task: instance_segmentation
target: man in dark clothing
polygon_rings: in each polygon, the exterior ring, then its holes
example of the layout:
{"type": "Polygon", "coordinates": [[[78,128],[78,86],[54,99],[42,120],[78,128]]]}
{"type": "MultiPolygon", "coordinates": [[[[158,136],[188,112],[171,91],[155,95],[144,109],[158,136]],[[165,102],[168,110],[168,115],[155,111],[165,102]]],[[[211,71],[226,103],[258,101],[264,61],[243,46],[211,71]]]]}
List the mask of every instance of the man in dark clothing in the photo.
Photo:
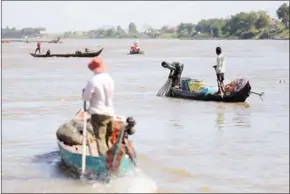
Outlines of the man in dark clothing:
{"type": "Polygon", "coordinates": [[[173,86],[181,85],[180,84],[180,80],[183,69],[183,64],[181,64],[177,62],[173,62],[174,67],[175,65],[175,70],[174,70],[172,75],[173,81],[173,86]]]}
{"type": "Polygon", "coordinates": [[[39,54],[41,53],[41,41],[37,41],[37,47],[35,51],[35,55],[38,50],[39,54]]]}

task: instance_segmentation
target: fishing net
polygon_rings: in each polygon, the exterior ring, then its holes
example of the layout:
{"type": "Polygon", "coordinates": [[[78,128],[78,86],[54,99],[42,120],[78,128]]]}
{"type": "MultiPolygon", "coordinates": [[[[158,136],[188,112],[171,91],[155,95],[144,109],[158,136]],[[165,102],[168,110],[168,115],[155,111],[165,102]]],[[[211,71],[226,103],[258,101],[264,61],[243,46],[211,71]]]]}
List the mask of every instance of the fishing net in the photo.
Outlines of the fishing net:
{"type": "Polygon", "coordinates": [[[172,84],[172,80],[173,79],[169,78],[168,79],[160,89],[157,94],[157,96],[168,96],[170,95],[170,91],[172,84]]]}
{"type": "Polygon", "coordinates": [[[236,79],[231,82],[225,86],[225,92],[232,93],[236,93],[240,91],[245,87],[248,82],[248,80],[240,78],[241,79],[236,79]]]}
{"type": "MultiPolygon", "coordinates": [[[[83,135],[82,137],[83,125],[83,121],[75,118],[65,123],[58,128],[56,134],[57,138],[65,144],[68,145],[82,145],[83,135]]],[[[88,138],[91,139],[93,138],[93,128],[90,122],[90,120],[87,120],[87,130],[88,138]]]]}

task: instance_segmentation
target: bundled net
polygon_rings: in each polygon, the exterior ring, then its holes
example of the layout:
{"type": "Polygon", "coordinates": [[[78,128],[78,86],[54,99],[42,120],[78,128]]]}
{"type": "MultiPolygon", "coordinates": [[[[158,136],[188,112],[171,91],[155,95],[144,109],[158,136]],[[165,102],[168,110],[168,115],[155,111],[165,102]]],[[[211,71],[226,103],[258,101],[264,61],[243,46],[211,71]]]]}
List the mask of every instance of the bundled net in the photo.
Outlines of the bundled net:
{"type": "MultiPolygon", "coordinates": [[[[75,118],[71,120],[67,122],[66,122],[59,127],[56,132],[56,135],[59,141],[60,141],[67,145],[82,145],[83,138],[82,134],[83,128],[83,121],[79,119],[75,118]]],[[[90,120],[87,120],[87,131],[88,137],[89,139],[93,139],[94,131],[93,133],[93,128],[91,124],[90,120]]]]}

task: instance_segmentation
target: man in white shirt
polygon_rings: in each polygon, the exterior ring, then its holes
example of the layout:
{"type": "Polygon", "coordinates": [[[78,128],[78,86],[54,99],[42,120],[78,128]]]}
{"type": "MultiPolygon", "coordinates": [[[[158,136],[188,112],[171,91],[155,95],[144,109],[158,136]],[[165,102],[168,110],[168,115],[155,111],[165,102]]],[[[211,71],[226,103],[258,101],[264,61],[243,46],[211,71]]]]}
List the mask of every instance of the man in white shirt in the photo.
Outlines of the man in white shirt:
{"type": "Polygon", "coordinates": [[[93,59],[88,65],[89,69],[95,73],[88,81],[83,93],[83,101],[89,101],[90,103],[88,111],[91,115],[91,121],[94,131],[96,138],[98,149],[100,155],[104,155],[108,150],[110,146],[109,138],[112,133],[112,121],[114,113],[113,104],[113,98],[114,82],[112,78],[109,74],[104,72],[105,70],[105,65],[102,59],[98,56],[93,59]]]}
{"type": "Polygon", "coordinates": [[[218,94],[223,94],[224,92],[224,85],[223,83],[224,79],[225,67],[225,63],[224,56],[223,56],[221,47],[216,47],[217,60],[217,64],[213,66],[215,69],[217,77],[218,86],[219,90],[218,89],[218,94]]]}

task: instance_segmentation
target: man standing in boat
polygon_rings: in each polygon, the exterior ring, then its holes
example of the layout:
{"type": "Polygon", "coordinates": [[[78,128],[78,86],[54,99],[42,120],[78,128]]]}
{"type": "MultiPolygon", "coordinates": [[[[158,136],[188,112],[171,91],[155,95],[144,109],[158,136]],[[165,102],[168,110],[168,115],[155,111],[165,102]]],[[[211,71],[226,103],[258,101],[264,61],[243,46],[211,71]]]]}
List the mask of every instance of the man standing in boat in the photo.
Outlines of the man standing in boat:
{"type": "Polygon", "coordinates": [[[221,47],[216,47],[217,60],[217,64],[213,66],[215,69],[217,77],[218,87],[218,94],[223,95],[224,91],[224,85],[223,83],[224,79],[225,67],[225,63],[224,56],[223,56],[221,47]]]}
{"type": "Polygon", "coordinates": [[[89,69],[94,72],[94,75],[89,79],[85,88],[83,92],[83,101],[89,101],[90,103],[88,111],[91,115],[91,121],[96,139],[98,150],[100,155],[104,155],[108,150],[110,146],[109,137],[113,130],[112,124],[114,112],[113,105],[113,98],[114,82],[112,78],[109,74],[104,72],[105,70],[105,65],[102,59],[97,55],[88,65],[89,69]]]}
{"type": "Polygon", "coordinates": [[[38,50],[39,54],[41,53],[41,41],[39,39],[37,42],[37,47],[35,51],[35,55],[38,50]]]}

